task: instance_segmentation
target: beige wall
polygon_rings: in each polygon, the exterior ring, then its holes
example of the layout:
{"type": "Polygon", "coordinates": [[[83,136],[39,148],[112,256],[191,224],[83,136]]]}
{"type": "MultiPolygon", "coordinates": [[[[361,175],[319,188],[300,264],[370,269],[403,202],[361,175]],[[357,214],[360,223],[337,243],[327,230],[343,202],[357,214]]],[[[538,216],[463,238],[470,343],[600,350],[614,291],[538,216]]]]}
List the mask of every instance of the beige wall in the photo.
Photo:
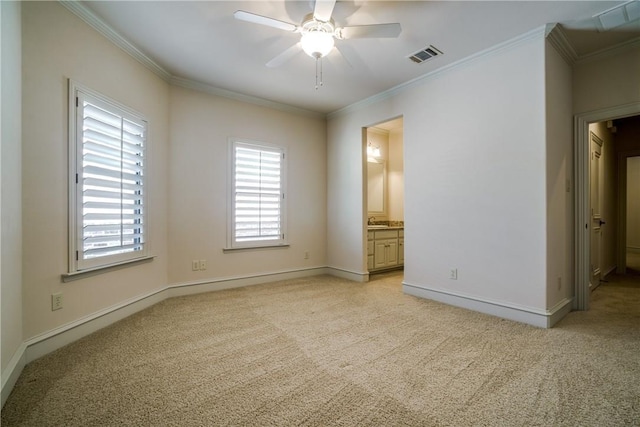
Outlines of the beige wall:
{"type": "Polygon", "coordinates": [[[168,185],[169,85],[99,34],[57,2],[23,2],[22,6],[23,54],[23,146],[23,282],[24,336],[25,340],[166,286],[167,282],[168,253],[167,240],[168,185]],[[67,283],[61,283],[61,274],[68,272],[68,138],[67,134],[68,106],[68,77],[142,113],[149,121],[149,240],[152,254],[157,256],[154,261],[67,283]],[[51,293],[63,292],[64,308],[51,312],[51,293]]]}
{"type": "Polygon", "coordinates": [[[545,60],[546,134],[546,163],[547,221],[546,235],[547,259],[547,309],[551,308],[572,296],[574,283],[572,266],[573,258],[573,163],[572,112],[572,94],[571,90],[572,74],[571,68],[547,40],[545,47],[545,60]]]}
{"type": "Polygon", "coordinates": [[[363,220],[363,202],[358,196],[363,189],[361,127],[403,115],[404,121],[404,159],[405,185],[404,218],[407,224],[405,239],[405,282],[420,288],[512,305],[546,310],[545,128],[544,79],[544,43],[542,33],[537,35],[425,79],[381,100],[350,109],[330,117],[328,125],[329,208],[328,251],[330,265],[352,271],[364,271],[364,231],[356,226],[363,220]],[[450,268],[458,268],[458,281],[449,280],[450,268]]]}
{"type": "Polygon", "coordinates": [[[6,379],[5,371],[10,361],[22,343],[23,338],[22,333],[22,215],[21,203],[22,195],[21,160],[21,120],[22,116],[21,101],[21,3],[1,1],[0,5],[1,31],[1,128],[1,198],[0,202],[1,232],[0,278],[1,284],[1,352],[0,356],[3,386],[6,379]]]}
{"type": "Polygon", "coordinates": [[[21,343],[68,325],[75,324],[175,284],[193,284],[265,274],[305,270],[326,265],[326,128],[325,119],[271,109],[170,85],[99,34],[57,2],[25,2],[22,15],[23,45],[22,99],[23,103],[22,177],[23,183],[22,222],[30,225],[23,230],[23,292],[21,296],[24,326],[16,329],[16,342],[21,343]],[[67,271],[68,189],[68,82],[69,78],[142,113],[149,121],[149,244],[154,261],[64,283],[60,276],[67,271]],[[288,167],[287,218],[290,248],[222,253],[226,241],[228,137],[249,139],[286,146],[288,167]],[[51,311],[51,293],[63,292],[63,310],[51,311]],[[191,259],[207,259],[207,270],[198,272],[191,271],[191,259]]]}
{"type": "Polygon", "coordinates": [[[178,87],[171,87],[171,104],[170,206],[170,283],[176,284],[258,274],[268,272],[299,270],[326,266],[326,131],[324,118],[312,118],[248,104],[178,87]],[[259,141],[287,147],[287,231],[290,248],[252,250],[223,253],[222,249],[226,246],[229,154],[228,140],[232,137],[259,141]],[[195,259],[207,259],[206,271],[191,271],[191,261],[195,259]],[[304,258],[304,251],[309,251],[309,259],[304,258]]]}
{"type": "Polygon", "coordinates": [[[574,66],[573,75],[573,113],[577,114],[631,103],[640,101],[640,74],[640,46],[625,50],[617,54],[604,56],[596,60],[581,62],[574,66]]]}

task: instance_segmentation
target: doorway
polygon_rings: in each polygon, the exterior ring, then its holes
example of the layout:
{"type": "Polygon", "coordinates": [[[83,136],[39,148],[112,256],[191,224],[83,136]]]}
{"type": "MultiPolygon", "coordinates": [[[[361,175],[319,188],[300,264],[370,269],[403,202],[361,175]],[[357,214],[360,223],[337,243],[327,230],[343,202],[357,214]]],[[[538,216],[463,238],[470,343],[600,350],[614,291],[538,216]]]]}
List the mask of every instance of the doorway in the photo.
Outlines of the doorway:
{"type": "Polygon", "coordinates": [[[399,117],[366,127],[363,133],[364,139],[363,144],[366,169],[363,192],[364,196],[364,209],[366,213],[366,265],[370,274],[403,269],[404,265],[404,152],[403,117],[399,117]]]}
{"type": "MultiPolygon", "coordinates": [[[[624,234],[623,236],[625,241],[624,250],[624,258],[625,262],[622,273],[627,273],[635,275],[640,275],[640,150],[634,150],[625,158],[626,174],[625,187],[626,198],[625,215],[626,213],[624,234]]],[[[640,144],[640,133],[638,136],[640,144]]]]}
{"type": "MultiPolygon", "coordinates": [[[[602,212],[596,212],[603,207],[598,207],[602,193],[599,189],[602,188],[601,175],[597,173],[600,178],[596,179],[591,173],[594,169],[603,166],[592,159],[597,156],[593,149],[594,140],[589,126],[598,123],[605,123],[612,127],[616,120],[640,115],[640,102],[575,116],[574,179],[576,186],[574,202],[575,210],[575,239],[574,243],[575,265],[575,294],[573,310],[587,310],[589,306],[590,292],[609,271],[603,271],[602,233],[607,224],[602,212]]],[[[610,220],[617,223],[617,228],[610,224],[610,234],[614,239],[614,261],[608,261],[609,270],[612,263],[617,272],[626,264],[626,251],[622,250],[626,243],[626,238],[622,234],[622,230],[626,229],[622,204],[626,204],[626,192],[621,191],[622,186],[620,174],[615,186],[618,195],[617,214],[609,212],[610,220]]],[[[626,170],[626,163],[621,163],[620,157],[626,151],[618,149],[618,171],[626,170]]],[[[626,174],[623,181],[626,182],[626,174]]]]}

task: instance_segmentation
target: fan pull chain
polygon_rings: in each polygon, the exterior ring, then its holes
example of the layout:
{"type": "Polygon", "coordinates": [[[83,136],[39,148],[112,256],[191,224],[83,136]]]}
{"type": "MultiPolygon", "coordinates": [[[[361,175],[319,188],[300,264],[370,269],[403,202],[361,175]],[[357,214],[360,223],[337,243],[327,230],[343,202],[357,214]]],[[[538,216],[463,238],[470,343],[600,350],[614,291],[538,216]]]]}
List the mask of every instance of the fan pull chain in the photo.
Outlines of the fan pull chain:
{"type": "Polygon", "coordinates": [[[323,86],[323,75],[322,62],[322,58],[317,56],[316,61],[316,81],[315,88],[317,91],[319,86],[323,86]],[[319,66],[320,72],[320,73],[318,73],[318,68],[319,66]],[[318,81],[318,74],[319,74],[320,78],[318,81]]]}

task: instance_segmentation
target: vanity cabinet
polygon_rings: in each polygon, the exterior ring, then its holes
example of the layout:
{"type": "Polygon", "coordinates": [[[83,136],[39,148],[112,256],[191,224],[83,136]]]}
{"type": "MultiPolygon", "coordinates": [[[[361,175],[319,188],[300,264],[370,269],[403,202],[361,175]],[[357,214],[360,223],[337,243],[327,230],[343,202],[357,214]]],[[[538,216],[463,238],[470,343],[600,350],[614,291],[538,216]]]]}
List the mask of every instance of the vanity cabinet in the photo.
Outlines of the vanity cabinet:
{"type": "Polygon", "coordinates": [[[368,267],[369,271],[373,271],[387,269],[392,269],[403,265],[404,261],[404,229],[385,229],[381,230],[368,231],[368,239],[367,243],[368,253],[368,267]]]}

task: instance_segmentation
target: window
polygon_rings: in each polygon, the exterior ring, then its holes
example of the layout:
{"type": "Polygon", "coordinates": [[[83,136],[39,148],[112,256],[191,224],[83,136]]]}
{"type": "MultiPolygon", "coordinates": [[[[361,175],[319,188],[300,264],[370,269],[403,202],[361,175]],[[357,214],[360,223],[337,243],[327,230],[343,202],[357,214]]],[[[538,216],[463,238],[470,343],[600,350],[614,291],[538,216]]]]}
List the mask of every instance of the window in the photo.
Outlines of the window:
{"type": "Polygon", "coordinates": [[[286,245],[284,225],[285,201],[284,179],[285,175],[285,153],[284,148],[237,140],[231,143],[231,205],[229,241],[227,246],[234,248],[272,246],[286,245]]]}
{"type": "Polygon", "coordinates": [[[74,272],[103,267],[137,259],[146,256],[146,189],[145,158],[147,123],[140,115],[100,95],[71,83],[70,136],[70,271],[74,272]]]}

